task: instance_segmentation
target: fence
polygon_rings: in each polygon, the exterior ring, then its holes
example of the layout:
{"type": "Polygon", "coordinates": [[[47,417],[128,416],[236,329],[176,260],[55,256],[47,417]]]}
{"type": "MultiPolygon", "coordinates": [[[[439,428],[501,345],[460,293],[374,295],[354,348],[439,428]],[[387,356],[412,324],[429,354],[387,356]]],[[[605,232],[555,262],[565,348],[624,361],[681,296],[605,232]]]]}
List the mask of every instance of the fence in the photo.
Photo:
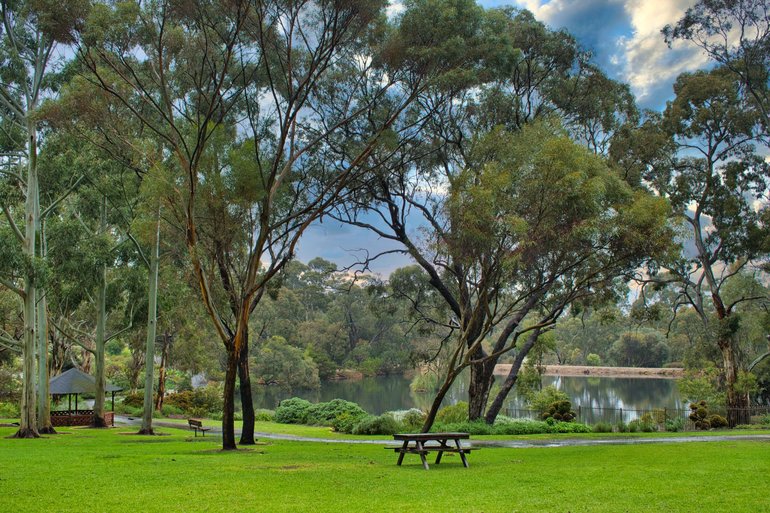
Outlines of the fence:
{"type": "MultiPolygon", "coordinates": [[[[621,424],[626,425],[631,422],[637,420],[660,430],[665,430],[667,423],[679,424],[679,430],[688,431],[693,431],[698,429],[689,417],[692,412],[691,408],[664,408],[642,409],[609,408],[587,407],[579,405],[573,407],[576,417],[575,421],[590,425],[604,423],[609,424],[615,428],[621,424]]],[[[759,423],[759,417],[770,415],[770,406],[759,406],[746,409],[719,409],[709,410],[710,414],[716,413],[728,419],[731,417],[736,420],[735,424],[744,424],[759,423]]],[[[540,411],[510,408],[505,411],[506,416],[514,418],[540,419],[540,411]]]]}

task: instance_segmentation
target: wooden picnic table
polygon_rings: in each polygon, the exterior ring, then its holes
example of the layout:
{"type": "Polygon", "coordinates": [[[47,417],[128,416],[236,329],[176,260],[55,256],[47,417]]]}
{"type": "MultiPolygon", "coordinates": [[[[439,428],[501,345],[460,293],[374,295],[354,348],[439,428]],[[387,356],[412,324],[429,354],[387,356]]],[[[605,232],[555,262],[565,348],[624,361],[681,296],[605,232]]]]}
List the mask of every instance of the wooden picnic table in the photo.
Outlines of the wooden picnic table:
{"type": "Polygon", "coordinates": [[[423,465],[424,469],[428,471],[429,467],[426,458],[426,454],[431,451],[438,451],[435,463],[439,464],[444,452],[458,453],[465,467],[469,467],[466,455],[471,452],[471,448],[466,448],[461,445],[460,440],[470,438],[469,433],[413,433],[411,434],[393,434],[394,440],[403,442],[400,447],[388,447],[399,453],[399,457],[397,463],[400,466],[406,453],[415,454],[419,454],[423,465]]]}

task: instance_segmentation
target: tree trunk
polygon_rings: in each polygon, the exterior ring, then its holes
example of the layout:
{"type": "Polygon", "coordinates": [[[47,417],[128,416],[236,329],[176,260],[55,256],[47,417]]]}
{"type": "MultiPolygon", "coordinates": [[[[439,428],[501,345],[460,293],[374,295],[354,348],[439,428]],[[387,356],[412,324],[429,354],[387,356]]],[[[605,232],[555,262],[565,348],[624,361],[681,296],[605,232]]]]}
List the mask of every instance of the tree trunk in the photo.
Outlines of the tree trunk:
{"type": "Polygon", "coordinates": [[[538,339],[540,330],[536,330],[531,333],[526,342],[517,353],[511,368],[500,390],[488,409],[485,418],[485,422],[490,425],[493,424],[502,407],[505,400],[518,379],[518,374],[525,358],[538,339]]]}
{"type": "Polygon", "coordinates": [[[106,275],[106,266],[102,266],[100,270],[99,282],[97,286],[96,296],[97,310],[97,319],[94,356],[95,362],[95,397],[93,411],[92,427],[101,428],[108,427],[104,419],[105,413],[105,390],[106,386],[105,371],[105,352],[106,312],[106,294],[107,290],[106,275]]]}
{"type": "MultiPolygon", "coordinates": [[[[20,428],[14,436],[18,438],[35,438],[40,437],[37,428],[35,354],[36,332],[36,283],[35,270],[33,266],[29,266],[25,277],[24,296],[24,339],[22,355],[23,361],[23,382],[20,409],[20,428]]],[[[28,145],[27,194],[25,206],[25,236],[23,248],[24,253],[30,262],[34,262],[36,255],[36,229],[37,225],[36,206],[36,199],[38,192],[36,142],[36,131],[34,126],[28,126],[28,145]]]]}
{"type": "Polygon", "coordinates": [[[155,411],[161,411],[163,406],[165,391],[166,369],[168,362],[170,350],[170,335],[166,332],[163,337],[163,344],[161,354],[161,359],[159,368],[159,372],[157,396],[155,406],[155,411]]]}
{"type": "Polygon", "coordinates": [[[750,417],[748,397],[745,393],[741,393],[735,389],[738,377],[738,369],[732,339],[728,339],[720,340],[718,344],[722,354],[723,362],[723,367],[726,389],[726,401],[727,419],[729,427],[733,428],[739,424],[750,424],[750,417]]]}
{"type": "MultiPolygon", "coordinates": [[[[469,420],[473,421],[482,418],[484,414],[491,389],[494,382],[494,376],[493,371],[497,358],[479,363],[470,366],[470,379],[468,391],[469,397],[468,405],[469,411],[469,420]]],[[[483,354],[479,349],[473,357],[474,359],[483,357],[483,354]]]]}
{"type": "Polygon", "coordinates": [[[153,395],[155,342],[157,322],[157,299],[159,255],[160,219],[159,212],[156,223],[156,231],[150,259],[148,301],[148,314],[146,340],[145,363],[145,381],[142,424],[139,434],[150,435],[154,434],[152,426],[152,417],[154,409],[153,395]]]}
{"type": "Polygon", "coordinates": [[[224,386],[224,393],[222,425],[222,446],[223,450],[233,450],[237,449],[235,441],[234,428],[234,408],[235,380],[238,372],[239,356],[236,351],[236,345],[231,342],[227,349],[227,362],[224,386]]]}
{"type": "Polygon", "coordinates": [[[251,386],[248,356],[249,352],[248,339],[248,335],[246,334],[243,346],[239,358],[238,375],[240,387],[240,395],[242,407],[242,411],[243,425],[239,445],[254,445],[255,413],[251,386]]]}
{"type": "MultiPolygon", "coordinates": [[[[37,303],[36,321],[37,327],[37,357],[38,373],[37,422],[38,432],[42,434],[57,434],[51,423],[50,408],[48,354],[48,340],[49,332],[47,318],[47,301],[44,291],[38,289],[39,299],[37,303]]],[[[39,236],[39,252],[41,260],[46,259],[45,233],[43,227],[43,222],[40,216],[39,192],[36,199],[36,207],[37,229],[39,236]]]]}
{"type": "Polygon", "coordinates": [[[445,379],[445,381],[436,393],[430,409],[427,415],[420,432],[426,433],[429,432],[435,421],[436,417],[444,398],[450,389],[459,372],[450,372],[445,379]]]}

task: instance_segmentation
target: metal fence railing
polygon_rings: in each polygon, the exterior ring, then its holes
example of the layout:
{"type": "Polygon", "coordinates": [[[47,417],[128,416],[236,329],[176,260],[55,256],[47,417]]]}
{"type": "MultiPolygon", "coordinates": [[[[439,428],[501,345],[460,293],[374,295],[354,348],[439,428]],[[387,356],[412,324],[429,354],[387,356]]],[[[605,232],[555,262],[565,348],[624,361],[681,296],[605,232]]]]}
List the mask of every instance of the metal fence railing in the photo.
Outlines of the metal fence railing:
{"type": "MultiPolygon", "coordinates": [[[[621,426],[625,426],[637,420],[637,426],[650,427],[654,430],[664,430],[668,427],[676,426],[678,430],[689,431],[699,429],[690,418],[692,412],[691,408],[662,408],[640,409],[587,407],[574,404],[572,409],[576,415],[575,421],[590,425],[595,425],[601,423],[610,424],[616,431],[621,426]]],[[[714,409],[709,411],[709,415],[717,414],[728,420],[732,418],[734,424],[751,424],[760,422],[760,417],[770,415],[770,406],[758,406],[745,409],[714,409]]],[[[505,410],[505,415],[515,418],[541,419],[541,413],[535,410],[512,408],[505,410]]]]}

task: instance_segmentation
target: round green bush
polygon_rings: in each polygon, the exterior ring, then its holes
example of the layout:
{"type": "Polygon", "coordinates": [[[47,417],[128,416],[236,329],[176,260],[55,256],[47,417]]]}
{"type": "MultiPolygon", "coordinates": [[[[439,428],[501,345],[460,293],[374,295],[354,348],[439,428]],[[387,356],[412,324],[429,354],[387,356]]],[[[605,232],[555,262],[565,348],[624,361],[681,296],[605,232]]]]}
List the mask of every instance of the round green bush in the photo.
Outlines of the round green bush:
{"type": "Polygon", "coordinates": [[[353,429],[351,433],[358,435],[391,435],[400,432],[402,428],[401,424],[394,419],[391,415],[385,414],[378,416],[367,416],[362,418],[353,429]]]}
{"type": "Polygon", "coordinates": [[[289,399],[283,400],[275,411],[275,421],[279,423],[290,424],[305,424],[307,420],[308,414],[311,404],[309,401],[299,398],[294,397],[289,399]]]}
{"type": "Polygon", "coordinates": [[[308,409],[307,416],[305,423],[311,425],[334,426],[336,421],[344,416],[346,418],[361,418],[368,415],[363,409],[355,403],[340,399],[333,399],[332,401],[314,404],[308,409]]]}
{"type": "Polygon", "coordinates": [[[461,401],[457,403],[440,409],[437,413],[436,418],[436,422],[447,424],[454,423],[459,423],[468,421],[468,402],[461,401]]]}
{"type": "Polygon", "coordinates": [[[716,414],[712,414],[708,416],[707,420],[712,428],[722,428],[728,426],[728,422],[726,418],[720,415],[716,414]]]}

